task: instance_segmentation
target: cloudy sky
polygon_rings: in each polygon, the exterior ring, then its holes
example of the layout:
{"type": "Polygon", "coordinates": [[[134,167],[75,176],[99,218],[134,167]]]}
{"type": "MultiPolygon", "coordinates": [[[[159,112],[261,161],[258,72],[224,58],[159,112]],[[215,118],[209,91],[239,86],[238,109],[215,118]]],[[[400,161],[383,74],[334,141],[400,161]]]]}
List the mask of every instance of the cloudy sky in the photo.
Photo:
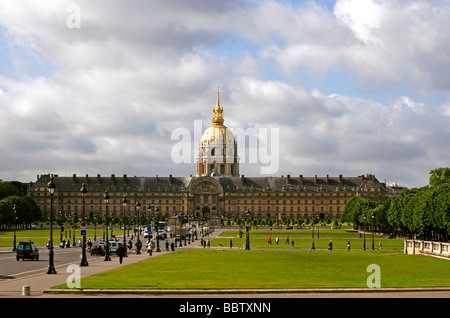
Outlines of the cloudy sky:
{"type": "MultiPolygon", "coordinates": [[[[254,129],[258,132],[278,129],[279,168],[271,175],[350,176],[372,173],[381,181],[412,187],[427,185],[429,170],[450,165],[450,2],[446,0],[265,0],[168,0],[98,1],[86,0],[1,0],[0,6],[0,180],[36,181],[36,174],[82,175],[89,174],[142,176],[195,175],[195,123],[202,120],[202,130],[210,126],[218,86],[226,124],[230,128],[254,129]],[[179,141],[170,138],[178,127],[192,132],[192,162],[176,163],[170,153],[179,141]]],[[[261,176],[262,157],[253,163],[243,154],[240,173],[249,176],[261,176]]]]}

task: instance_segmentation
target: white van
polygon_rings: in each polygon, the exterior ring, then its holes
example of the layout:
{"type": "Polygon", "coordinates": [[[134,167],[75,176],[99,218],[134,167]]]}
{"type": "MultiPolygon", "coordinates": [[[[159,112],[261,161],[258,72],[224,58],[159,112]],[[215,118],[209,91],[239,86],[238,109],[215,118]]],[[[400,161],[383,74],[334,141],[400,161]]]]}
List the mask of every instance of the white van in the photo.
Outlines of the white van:
{"type": "Polygon", "coordinates": [[[115,241],[109,241],[109,246],[111,254],[112,253],[117,253],[118,247],[119,247],[119,243],[115,241]]]}

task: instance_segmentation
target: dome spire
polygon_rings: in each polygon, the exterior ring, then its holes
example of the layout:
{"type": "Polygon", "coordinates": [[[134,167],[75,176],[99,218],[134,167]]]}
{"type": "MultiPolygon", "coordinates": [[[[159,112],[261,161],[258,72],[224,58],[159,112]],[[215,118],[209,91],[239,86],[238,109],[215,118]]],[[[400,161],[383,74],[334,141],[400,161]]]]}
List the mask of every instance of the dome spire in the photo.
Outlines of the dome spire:
{"type": "Polygon", "coordinates": [[[214,116],[212,121],[214,123],[212,124],[223,125],[224,121],[223,116],[223,108],[220,107],[219,92],[219,86],[217,89],[217,101],[216,106],[213,110],[214,116]]]}

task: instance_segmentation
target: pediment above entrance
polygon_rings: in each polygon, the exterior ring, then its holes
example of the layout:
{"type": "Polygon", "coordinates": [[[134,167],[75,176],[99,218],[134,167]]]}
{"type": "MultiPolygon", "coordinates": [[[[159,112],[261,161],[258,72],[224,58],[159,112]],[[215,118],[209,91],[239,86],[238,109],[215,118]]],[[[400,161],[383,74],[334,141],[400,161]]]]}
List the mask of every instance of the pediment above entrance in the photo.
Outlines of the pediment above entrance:
{"type": "Polygon", "coordinates": [[[221,195],[223,194],[223,190],[221,185],[215,178],[207,176],[203,177],[195,178],[188,188],[189,192],[189,195],[194,196],[192,195],[199,194],[216,194],[221,195]]]}

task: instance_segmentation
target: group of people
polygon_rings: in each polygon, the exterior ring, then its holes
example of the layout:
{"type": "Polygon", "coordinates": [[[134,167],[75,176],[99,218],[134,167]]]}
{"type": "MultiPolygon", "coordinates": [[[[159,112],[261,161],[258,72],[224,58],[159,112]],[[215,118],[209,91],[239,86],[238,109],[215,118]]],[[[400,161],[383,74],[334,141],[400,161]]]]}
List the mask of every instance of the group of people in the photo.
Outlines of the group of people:
{"type": "MultiPolygon", "coordinates": [[[[291,244],[292,248],[294,248],[294,240],[291,240],[291,242],[288,235],[285,242],[285,244],[291,244]]],[[[268,245],[272,245],[272,239],[270,236],[268,239],[268,245]]],[[[279,243],[279,239],[277,236],[275,239],[276,245],[280,244],[279,243]]]]}
{"type": "MultiPolygon", "coordinates": [[[[121,243],[119,243],[119,246],[117,252],[117,256],[118,254],[120,264],[122,264],[123,258],[127,256],[127,246],[125,246],[121,243]]],[[[146,245],[149,256],[152,256],[153,250],[155,249],[155,245],[153,241],[149,240],[146,245]]],[[[167,241],[166,239],[165,244],[166,251],[169,251],[169,246],[171,250],[171,252],[175,251],[175,243],[172,241],[170,244],[168,240],[167,241]]],[[[135,244],[136,250],[140,250],[142,248],[142,244],[139,239],[135,244]]],[[[128,248],[131,249],[132,247],[132,242],[130,239],[128,243],[128,248]]]]}

